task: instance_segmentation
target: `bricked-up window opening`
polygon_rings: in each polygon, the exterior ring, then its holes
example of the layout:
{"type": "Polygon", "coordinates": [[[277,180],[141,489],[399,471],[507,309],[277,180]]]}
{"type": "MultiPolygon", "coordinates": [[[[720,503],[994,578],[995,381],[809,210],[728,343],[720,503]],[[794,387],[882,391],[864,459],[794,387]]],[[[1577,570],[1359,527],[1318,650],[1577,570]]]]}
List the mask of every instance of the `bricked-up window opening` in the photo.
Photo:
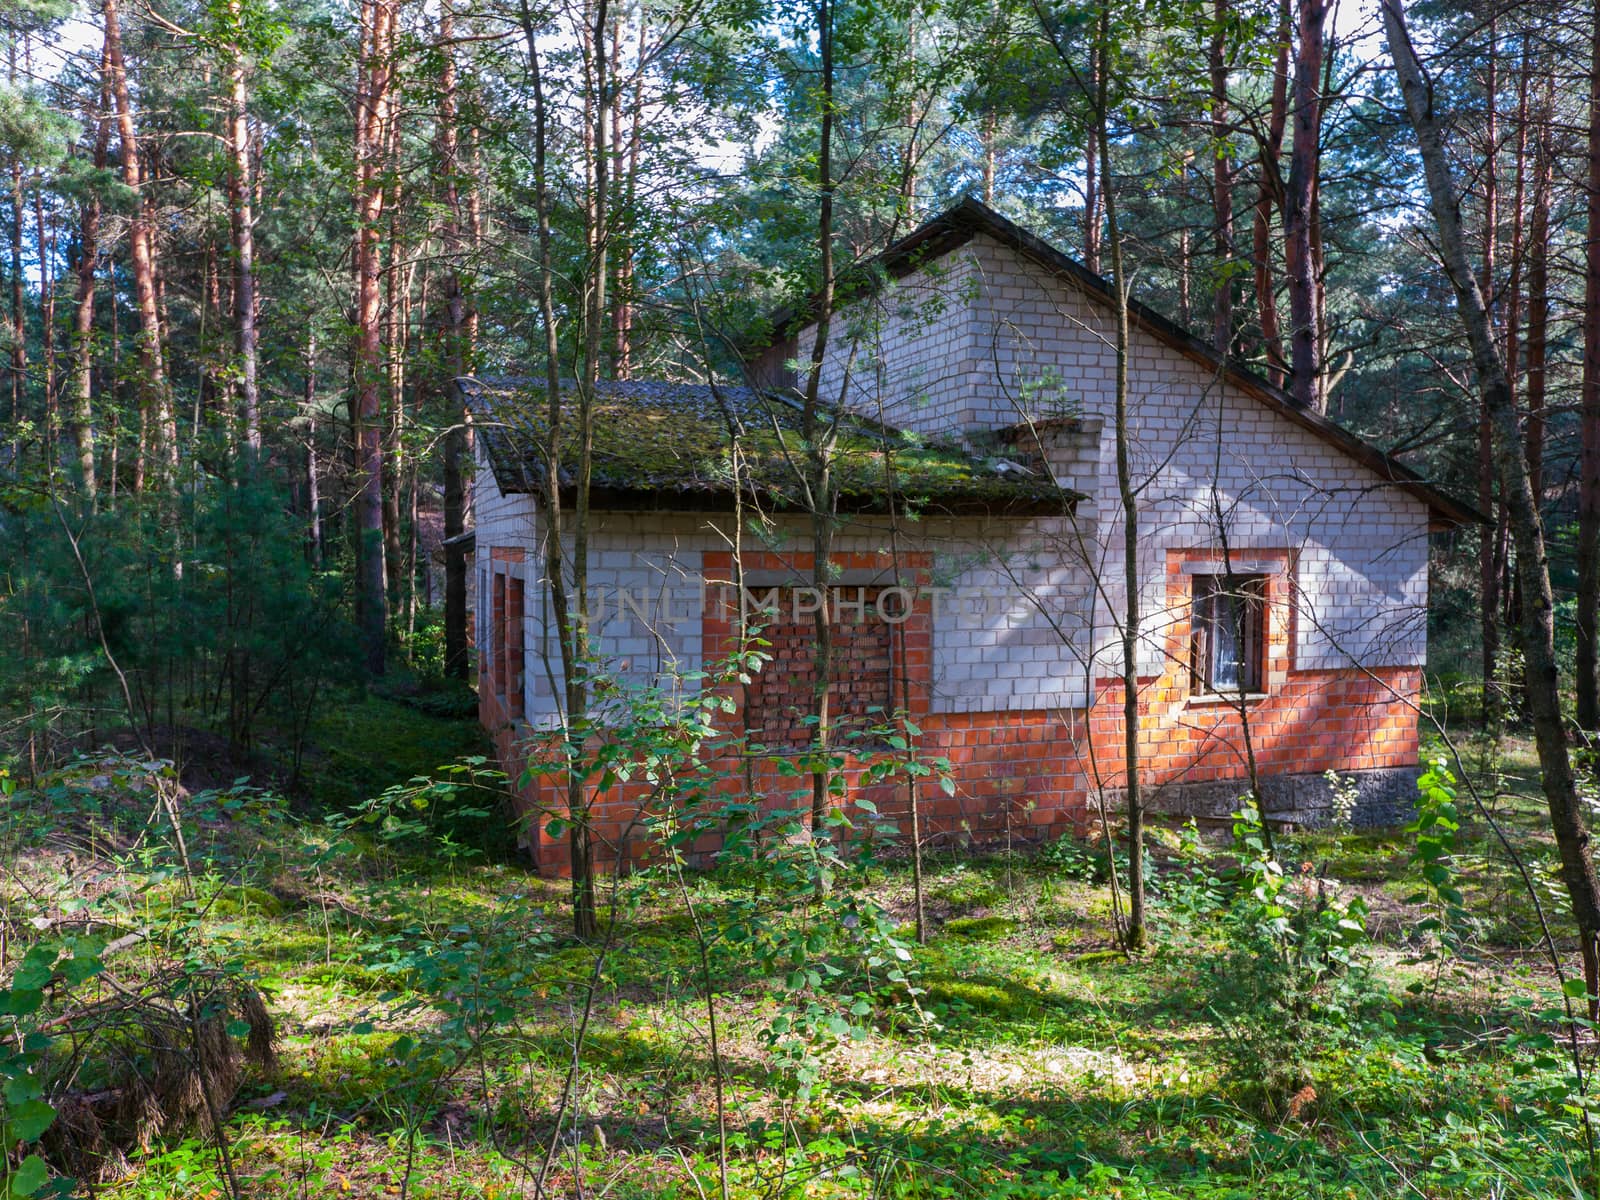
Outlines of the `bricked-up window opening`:
{"type": "Polygon", "coordinates": [[[1263,670],[1266,585],[1265,575],[1198,575],[1193,577],[1192,655],[1193,691],[1207,694],[1261,693],[1265,676],[1263,670]]]}
{"type": "Polygon", "coordinates": [[[506,650],[508,683],[507,692],[507,708],[511,717],[523,717],[525,713],[524,684],[525,668],[524,637],[525,623],[524,580],[509,576],[507,583],[506,619],[504,639],[506,650]]]}
{"type": "MultiPolygon", "coordinates": [[[[808,720],[813,708],[815,628],[807,606],[813,603],[809,588],[794,592],[781,588],[766,598],[772,608],[751,618],[762,625],[761,637],[769,643],[770,662],[751,679],[744,712],[745,729],[752,742],[777,753],[802,753],[815,739],[815,723],[808,720]]],[[[841,734],[883,724],[894,703],[893,658],[894,626],[879,613],[880,588],[839,587],[831,591],[833,643],[830,695],[830,721],[835,745],[852,745],[841,734]]],[[[905,606],[891,595],[884,604],[887,612],[898,617],[905,606]]]]}
{"type": "Polygon", "coordinates": [[[506,622],[507,576],[497,571],[493,576],[492,627],[490,641],[491,667],[494,693],[503,701],[507,694],[508,678],[508,659],[506,651],[506,622]]]}

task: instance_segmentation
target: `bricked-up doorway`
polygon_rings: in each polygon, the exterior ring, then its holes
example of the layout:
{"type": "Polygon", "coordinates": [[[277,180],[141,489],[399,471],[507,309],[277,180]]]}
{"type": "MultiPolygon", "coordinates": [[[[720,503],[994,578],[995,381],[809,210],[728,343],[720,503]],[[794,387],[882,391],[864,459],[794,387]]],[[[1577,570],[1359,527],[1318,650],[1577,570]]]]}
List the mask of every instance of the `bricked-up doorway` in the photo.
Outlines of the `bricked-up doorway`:
{"type": "MultiPolygon", "coordinates": [[[[859,741],[863,731],[886,724],[896,707],[904,707],[896,635],[907,617],[905,589],[839,585],[829,590],[828,603],[833,635],[830,707],[834,743],[859,741]]],[[[819,598],[810,588],[772,588],[760,597],[760,608],[750,619],[760,623],[770,660],[752,680],[746,694],[743,725],[750,740],[771,753],[799,753],[814,741],[815,723],[807,720],[812,711],[816,675],[814,615],[819,598]]]]}

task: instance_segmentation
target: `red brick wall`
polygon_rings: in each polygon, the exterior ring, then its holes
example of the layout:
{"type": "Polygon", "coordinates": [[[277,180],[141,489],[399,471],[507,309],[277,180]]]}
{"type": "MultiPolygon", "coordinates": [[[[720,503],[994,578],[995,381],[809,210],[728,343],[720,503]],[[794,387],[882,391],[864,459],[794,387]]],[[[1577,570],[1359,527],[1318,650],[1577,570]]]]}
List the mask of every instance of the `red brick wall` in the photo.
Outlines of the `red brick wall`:
{"type": "MultiPolygon", "coordinates": [[[[762,622],[760,636],[770,660],[749,686],[744,697],[744,727],[754,741],[771,750],[800,751],[814,739],[814,727],[804,720],[813,710],[817,673],[815,665],[815,626],[792,589],[781,589],[775,593],[776,611],[762,622]]],[[[881,588],[839,588],[834,596],[829,701],[831,722],[842,731],[859,731],[882,722],[894,706],[894,626],[875,617],[881,588]]]]}
{"type": "MultiPolygon", "coordinates": [[[[1166,632],[1167,666],[1160,675],[1139,679],[1141,776],[1156,797],[1170,783],[1248,780],[1245,727],[1261,776],[1413,766],[1419,753],[1414,704],[1420,690],[1420,669],[1406,667],[1301,671],[1292,664],[1294,552],[1250,550],[1248,559],[1267,564],[1263,673],[1267,694],[1247,703],[1244,720],[1233,703],[1197,698],[1191,694],[1188,607],[1192,576],[1218,560],[1208,553],[1172,552],[1168,558],[1168,608],[1181,615],[1166,632]]],[[[923,755],[948,758],[956,792],[949,796],[930,780],[922,786],[919,805],[929,841],[1003,842],[1007,837],[1034,839],[1089,824],[1095,792],[1124,786],[1121,679],[1097,679],[1088,709],[931,713],[932,613],[927,599],[920,599],[904,623],[884,632],[846,634],[847,660],[864,673],[881,663],[886,642],[897,675],[902,654],[912,683],[906,706],[922,732],[923,755]]],[[[594,806],[594,830],[604,858],[640,852],[645,786],[620,784],[594,806]]],[[[727,773],[722,786],[729,797],[743,798],[747,777],[767,806],[794,807],[809,781],[784,774],[776,754],[712,764],[727,773]]],[[[731,651],[738,615],[730,605],[712,601],[701,625],[709,664],[731,651]]],[[[903,818],[907,805],[903,784],[860,789],[861,764],[850,760],[842,772],[851,791],[868,796],[889,817],[903,818]]],[[[560,873],[568,866],[564,842],[532,829],[529,837],[541,871],[560,873]]],[[[809,579],[809,555],[745,554],[746,571],[792,570],[809,579]]],[[[778,665],[797,679],[809,679],[794,655],[810,653],[808,627],[803,641],[784,631],[778,665]]],[[[503,712],[487,697],[483,712],[504,757],[516,754],[503,712]]],[[[547,780],[524,792],[529,811],[558,812],[563,798],[547,780]]],[[[930,557],[902,556],[900,578],[910,588],[929,583],[930,557]]],[[[836,565],[841,571],[886,570],[887,555],[840,555],[836,565]]],[[[727,578],[729,555],[706,554],[707,579],[727,578]]],[[[744,719],[742,689],[734,688],[730,730],[744,719]]],[[[714,850],[713,839],[697,848],[714,850]]]]}

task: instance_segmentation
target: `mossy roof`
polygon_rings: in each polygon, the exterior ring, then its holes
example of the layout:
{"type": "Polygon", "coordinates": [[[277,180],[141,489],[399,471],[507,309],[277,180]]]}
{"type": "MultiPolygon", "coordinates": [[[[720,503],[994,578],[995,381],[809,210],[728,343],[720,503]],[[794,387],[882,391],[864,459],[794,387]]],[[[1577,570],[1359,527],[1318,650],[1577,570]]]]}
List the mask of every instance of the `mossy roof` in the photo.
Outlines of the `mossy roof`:
{"type": "MultiPolygon", "coordinates": [[[[774,508],[803,508],[806,449],[800,405],[792,397],[745,388],[632,380],[599,382],[594,397],[591,497],[596,506],[701,509],[728,506],[735,488],[735,445],[738,449],[738,474],[746,491],[774,508]]],[[[1007,448],[1003,456],[989,456],[953,440],[924,438],[845,411],[829,422],[835,434],[830,460],[842,510],[886,511],[892,477],[895,506],[934,512],[1059,512],[1082,495],[1059,488],[1042,462],[1007,448]]],[[[538,491],[542,481],[549,406],[542,384],[528,379],[470,379],[458,381],[500,489],[506,493],[538,491]]],[[[569,435],[563,447],[562,487],[571,488],[577,452],[569,435]]],[[[564,420],[576,421],[576,388],[569,383],[563,401],[564,420]]]]}

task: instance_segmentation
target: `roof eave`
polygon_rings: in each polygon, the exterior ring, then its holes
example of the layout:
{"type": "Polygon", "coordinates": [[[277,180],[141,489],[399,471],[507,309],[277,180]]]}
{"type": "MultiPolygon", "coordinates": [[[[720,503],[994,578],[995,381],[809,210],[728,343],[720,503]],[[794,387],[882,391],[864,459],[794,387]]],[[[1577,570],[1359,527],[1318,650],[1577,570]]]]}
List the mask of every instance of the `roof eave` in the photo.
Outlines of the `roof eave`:
{"type": "MultiPolygon", "coordinates": [[[[880,494],[847,494],[839,496],[838,511],[853,515],[882,515],[913,510],[920,515],[1018,517],[1070,515],[1087,496],[1083,493],[1060,488],[1055,493],[1002,496],[956,490],[935,495],[901,496],[894,505],[880,494]]],[[[596,485],[590,488],[589,502],[591,509],[609,511],[691,512],[732,512],[736,508],[732,488],[667,488],[596,485]]],[[[746,499],[770,512],[790,514],[810,511],[805,507],[767,489],[747,489],[746,499]]],[[[537,494],[537,487],[519,485],[501,489],[504,494],[537,494]]],[[[575,502],[575,489],[569,484],[561,487],[563,503],[575,502]]]]}

